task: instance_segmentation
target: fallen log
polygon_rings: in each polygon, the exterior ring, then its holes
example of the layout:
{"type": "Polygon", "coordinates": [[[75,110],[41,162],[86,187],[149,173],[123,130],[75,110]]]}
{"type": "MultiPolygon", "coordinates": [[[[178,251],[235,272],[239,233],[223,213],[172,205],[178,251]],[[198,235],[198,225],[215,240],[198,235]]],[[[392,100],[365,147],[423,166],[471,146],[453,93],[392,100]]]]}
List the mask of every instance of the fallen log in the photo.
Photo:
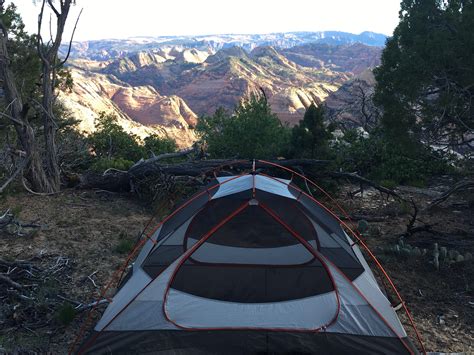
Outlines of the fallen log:
{"type": "Polygon", "coordinates": [[[84,189],[97,189],[116,192],[130,192],[130,176],[127,172],[115,171],[111,171],[106,174],[102,174],[93,172],[88,172],[80,176],[79,181],[78,187],[84,189]]]}
{"type": "Polygon", "coordinates": [[[109,169],[102,174],[90,172],[80,177],[79,188],[92,188],[116,192],[127,192],[136,190],[137,182],[144,181],[150,177],[171,176],[178,180],[195,184],[200,182],[205,183],[205,179],[199,178],[209,176],[214,172],[232,174],[247,170],[255,169],[259,171],[265,171],[279,169],[274,164],[304,173],[306,171],[310,177],[327,177],[339,179],[343,178],[359,184],[373,187],[381,192],[396,198],[401,198],[395,191],[378,184],[354,173],[340,172],[327,172],[327,169],[313,169],[317,168],[326,168],[332,162],[328,160],[306,159],[291,159],[263,161],[221,159],[199,160],[191,160],[173,164],[162,162],[166,159],[186,156],[195,152],[195,148],[176,153],[167,153],[144,160],[140,160],[127,171],[109,169]]]}
{"type": "MultiPolygon", "coordinates": [[[[110,169],[103,174],[93,173],[90,172],[80,177],[79,188],[94,188],[111,191],[130,191],[134,181],[138,181],[151,176],[159,176],[164,175],[178,177],[186,177],[192,180],[197,177],[211,175],[216,169],[235,172],[253,169],[253,161],[247,160],[240,161],[224,159],[202,160],[189,161],[175,164],[170,164],[162,163],[160,156],[145,160],[139,161],[127,171],[122,171],[110,169]]],[[[313,167],[323,167],[329,165],[330,161],[325,160],[305,159],[290,159],[286,160],[273,160],[269,163],[275,163],[285,167],[298,170],[313,167]]],[[[262,169],[269,170],[276,168],[268,163],[259,162],[255,162],[255,169],[262,169]]],[[[175,157],[168,154],[166,158],[175,157]]]]}
{"type": "MultiPolygon", "coordinates": [[[[156,159],[152,158],[139,164],[136,164],[129,169],[128,174],[134,177],[146,176],[147,174],[162,173],[169,175],[180,176],[191,176],[195,177],[212,171],[221,167],[232,170],[245,170],[253,168],[253,162],[249,160],[239,161],[224,159],[203,160],[193,161],[177,164],[161,164],[156,159]]],[[[299,167],[304,168],[319,166],[326,166],[331,162],[327,160],[303,159],[289,159],[287,160],[274,160],[269,162],[278,164],[284,167],[295,169],[299,167]]],[[[266,163],[255,161],[255,168],[264,169],[272,169],[272,166],[266,163]]]]}

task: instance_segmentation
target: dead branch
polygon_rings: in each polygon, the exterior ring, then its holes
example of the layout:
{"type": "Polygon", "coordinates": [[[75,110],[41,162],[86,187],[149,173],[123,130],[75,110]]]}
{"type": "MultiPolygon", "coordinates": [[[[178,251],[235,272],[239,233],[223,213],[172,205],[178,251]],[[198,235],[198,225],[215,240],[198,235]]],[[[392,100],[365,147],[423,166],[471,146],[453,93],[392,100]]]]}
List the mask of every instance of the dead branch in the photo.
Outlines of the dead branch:
{"type": "MultiPolygon", "coordinates": [[[[134,181],[140,181],[152,177],[168,176],[179,177],[187,177],[195,180],[197,177],[204,177],[223,167],[227,170],[236,172],[253,169],[252,161],[240,161],[221,159],[189,161],[176,164],[167,164],[159,162],[166,158],[184,156],[191,153],[193,150],[187,150],[182,152],[166,154],[158,156],[138,162],[126,172],[110,170],[105,175],[93,173],[88,173],[80,177],[79,188],[97,188],[110,191],[130,191],[134,181]]],[[[273,160],[272,162],[282,166],[299,170],[303,168],[320,167],[328,165],[331,162],[326,160],[304,159],[273,160]]],[[[271,166],[264,163],[256,162],[256,169],[275,169],[271,166]]]]}
{"type": "Polygon", "coordinates": [[[398,199],[402,198],[393,190],[382,186],[378,184],[355,173],[339,172],[335,172],[330,174],[330,176],[337,178],[346,178],[350,180],[358,182],[358,183],[373,187],[374,188],[381,192],[394,197],[398,199]]]}
{"type": "Polygon", "coordinates": [[[10,261],[5,260],[0,258],[0,265],[10,268],[17,267],[30,270],[30,271],[34,269],[35,269],[32,263],[31,263],[27,261],[20,260],[10,261]]]}
{"type": "Polygon", "coordinates": [[[353,214],[348,217],[343,215],[337,216],[342,220],[350,220],[355,221],[364,220],[368,222],[382,222],[386,221],[390,217],[386,216],[375,216],[363,215],[353,214]]]}
{"type": "MultiPolygon", "coordinates": [[[[33,230],[44,227],[33,223],[27,223],[27,224],[20,222],[8,209],[0,218],[0,230],[5,230],[8,234],[20,236],[20,237],[32,235],[35,232],[30,230],[29,233],[24,233],[24,229],[28,228],[33,230]]],[[[3,262],[0,258],[0,264],[3,262]]]]}
{"type": "Polygon", "coordinates": [[[54,195],[59,193],[60,191],[45,193],[36,192],[31,189],[27,186],[26,179],[24,178],[22,178],[22,182],[23,186],[27,192],[28,192],[34,195],[41,196],[49,196],[54,195]]]}
{"type": "Polygon", "coordinates": [[[17,176],[21,173],[28,163],[29,159],[27,158],[28,159],[24,159],[19,165],[15,171],[0,188],[0,193],[2,193],[17,176]]]}
{"type": "Polygon", "coordinates": [[[72,45],[75,34],[77,27],[78,24],[83,11],[83,9],[81,9],[75,23],[71,36],[69,43],[68,49],[67,53],[65,57],[57,66],[58,68],[63,66],[67,61],[69,58],[72,47],[72,45]]]}
{"type": "Polygon", "coordinates": [[[90,309],[100,305],[105,305],[111,302],[107,299],[103,299],[86,304],[66,297],[61,295],[57,295],[57,298],[68,302],[74,305],[75,307],[76,312],[82,312],[90,309]]]}
{"type": "Polygon", "coordinates": [[[410,219],[407,224],[407,227],[405,232],[398,235],[398,237],[409,237],[417,233],[423,232],[436,233],[432,230],[433,224],[427,224],[423,222],[418,219],[418,215],[419,211],[418,207],[413,199],[410,200],[413,208],[413,212],[411,215],[410,219]],[[417,221],[422,223],[422,225],[414,226],[418,222],[417,221]]]}
{"type": "Polygon", "coordinates": [[[82,304],[79,306],[75,308],[77,312],[82,312],[93,308],[100,305],[105,305],[109,303],[110,301],[107,299],[100,299],[102,300],[95,301],[91,303],[87,304],[82,304]]]}
{"type": "Polygon", "coordinates": [[[154,156],[146,160],[142,159],[136,163],[130,169],[137,168],[141,165],[153,164],[159,161],[167,159],[181,157],[189,155],[193,153],[196,153],[198,147],[194,146],[189,148],[188,148],[178,152],[168,153],[161,154],[157,156],[154,156]]]}
{"type": "MultiPolygon", "coordinates": [[[[155,173],[163,173],[169,175],[181,176],[185,175],[194,177],[206,174],[224,166],[234,171],[251,170],[253,166],[251,161],[239,161],[223,159],[215,159],[213,160],[203,160],[186,162],[178,164],[159,164],[156,160],[150,161],[146,161],[141,164],[137,164],[131,167],[128,174],[134,177],[146,176],[155,173]]],[[[290,159],[286,160],[275,160],[270,162],[276,163],[282,166],[296,169],[327,165],[331,162],[326,160],[306,159],[290,159]]],[[[268,164],[256,162],[255,168],[272,169],[268,164]]]]}
{"type": "Polygon", "coordinates": [[[4,283],[18,290],[22,290],[24,287],[24,286],[12,280],[7,276],[3,274],[0,274],[0,282],[4,283]]]}
{"type": "Polygon", "coordinates": [[[424,209],[428,210],[442,203],[448,199],[451,195],[457,192],[474,188],[474,180],[470,180],[466,181],[463,181],[459,182],[439,197],[430,202],[426,208],[424,209]]]}
{"type": "Polygon", "coordinates": [[[9,212],[11,211],[9,209],[1,216],[0,217],[0,228],[2,228],[11,223],[14,218],[13,214],[9,212]]]}

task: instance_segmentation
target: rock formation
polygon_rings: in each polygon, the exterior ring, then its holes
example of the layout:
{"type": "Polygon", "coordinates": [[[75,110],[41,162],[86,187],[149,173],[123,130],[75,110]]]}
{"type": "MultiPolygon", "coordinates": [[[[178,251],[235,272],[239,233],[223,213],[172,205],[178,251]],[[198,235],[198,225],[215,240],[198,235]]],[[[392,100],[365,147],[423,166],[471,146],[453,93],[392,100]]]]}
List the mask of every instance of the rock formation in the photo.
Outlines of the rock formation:
{"type": "MultiPolygon", "coordinates": [[[[79,127],[88,133],[94,129],[94,119],[102,111],[115,113],[126,130],[131,131],[143,137],[153,132],[169,136],[177,140],[179,146],[189,146],[196,138],[193,129],[200,115],[212,115],[219,106],[231,111],[242,97],[264,89],[272,109],[285,124],[293,125],[302,119],[306,108],[312,103],[318,104],[327,100],[326,106],[331,120],[356,125],[362,125],[367,117],[366,111],[360,109],[361,102],[357,95],[362,93],[371,96],[373,92],[373,78],[369,70],[380,63],[381,48],[351,42],[350,37],[333,32],[330,39],[321,34],[317,43],[304,43],[307,38],[317,37],[315,33],[290,34],[284,36],[276,35],[208,36],[205,40],[189,39],[196,47],[187,47],[186,41],[179,41],[175,38],[163,38],[159,46],[149,38],[89,44],[93,46],[93,52],[106,51],[99,61],[85,58],[71,60],[70,67],[75,84],[72,93],[62,93],[61,98],[81,122],[79,127]],[[237,46],[232,44],[249,44],[250,38],[254,38],[254,43],[265,44],[260,46],[250,45],[237,46]],[[266,45],[278,43],[282,48],[266,45]],[[327,44],[342,41],[343,45],[327,44]],[[146,48],[146,50],[131,51],[136,48],[146,48]],[[299,45],[287,48],[290,43],[299,45]]],[[[89,45],[83,44],[75,49],[87,54],[92,50],[89,45]]],[[[368,40],[380,40],[369,34],[362,35],[368,40]]]]}

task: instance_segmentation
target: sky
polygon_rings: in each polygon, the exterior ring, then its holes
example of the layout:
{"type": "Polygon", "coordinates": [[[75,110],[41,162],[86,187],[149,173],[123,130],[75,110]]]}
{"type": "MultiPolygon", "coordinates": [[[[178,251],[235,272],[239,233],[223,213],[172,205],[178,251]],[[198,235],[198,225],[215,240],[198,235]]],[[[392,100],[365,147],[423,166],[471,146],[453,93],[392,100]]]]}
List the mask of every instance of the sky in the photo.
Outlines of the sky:
{"type": "MultiPolygon", "coordinates": [[[[76,0],[76,4],[68,19],[68,27],[65,33],[65,40],[70,37],[75,20],[82,7],[83,11],[76,31],[75,40],[90,40],[133,37],[138,36],[235,34],[259,34],[277,32],[338,30],[357,34],[364,31],[370,31],[391,35],[398,22],[398,13],[400,0],[132,0],[76,0]]],[[[37,31],[37,22],[40,0],[13,0],[22,16],[28,31],[32,33],[37,31]]],[[[49,30],[48,20],[45,24],[44,32],[49,30]]]]}

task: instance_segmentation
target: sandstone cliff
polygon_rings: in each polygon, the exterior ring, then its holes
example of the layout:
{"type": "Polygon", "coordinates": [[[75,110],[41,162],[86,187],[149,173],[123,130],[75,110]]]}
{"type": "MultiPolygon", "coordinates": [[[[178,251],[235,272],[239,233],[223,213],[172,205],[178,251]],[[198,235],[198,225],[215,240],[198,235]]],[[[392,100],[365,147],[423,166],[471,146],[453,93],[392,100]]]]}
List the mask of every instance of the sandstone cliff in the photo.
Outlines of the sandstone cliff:
{"type": "Polygon", "coordinates": [[[199,115],[212,114],[219,106],[231,110],[242,97],[263,88],[268,96],[272,108],[284,122],[295,125],[302,117],[302,113],[312,102],[319,103],[331,92],[335,91],[352,74],[336,72],[324,68],[320,70],[313,68],[302,67],[288,59],[271,46],[258,47],[249,53],[239,47],[232,46],[221,50],[210,56],[202,63],[183,63],[175,60],[162,63],[153,63],[124,72],[117,69],[117,63],[113,62],[103,71],[116,76],[127,83],[136,86],[151,86],[164,95],[171,96],[175,95],[183,99],[192,111],[199,115]]]}
{"type": "Polygon", "coordinates": [[[78,128],[85,133],[89,133],[95,131],[95,121],[100,112],[112,113],[118,117],[119,123],[127,131],[135,134],[142,138],[154,133],[170,136],[176,140],[179,146],[184,147],[190,146],[195,140],[194,132],[190,127],[196,124],[196,116],[186,105],[182,100],[176,97],[168,97],[162,96],[154,89],[149,87],[133,88],[107,75],[72,68],[71,72],[74,80],[73,92],[64,92],[60,93],[60,99],[80,122],[78,128]]]}

